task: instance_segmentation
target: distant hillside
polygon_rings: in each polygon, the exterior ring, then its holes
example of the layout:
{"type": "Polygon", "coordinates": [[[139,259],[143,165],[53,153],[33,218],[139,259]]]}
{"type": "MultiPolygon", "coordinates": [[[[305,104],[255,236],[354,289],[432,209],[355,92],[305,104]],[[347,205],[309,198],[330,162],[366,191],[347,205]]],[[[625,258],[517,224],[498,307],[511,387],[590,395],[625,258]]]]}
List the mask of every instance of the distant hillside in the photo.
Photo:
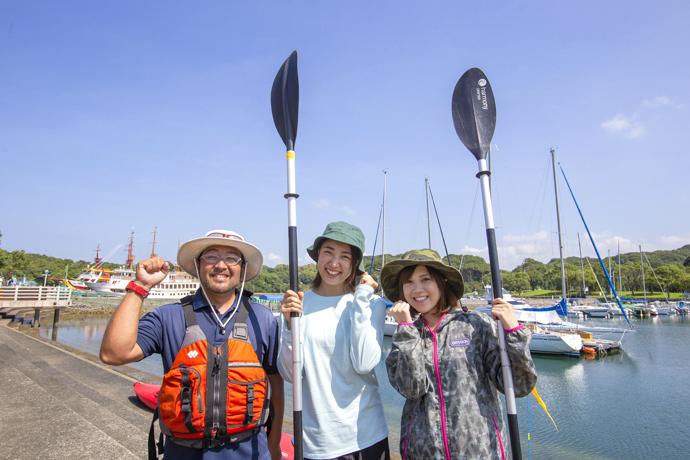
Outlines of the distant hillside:
{"type": "MultiPolygon", "coordinates": [[[[13,275],[19,279],[25,276],[29,280],[42,283],[44,270],[50,270],[49,278],[63,278],[67,269],[69,278],[74,278],[89,266],[87,261],[56,258],[50,256],[14,251],[10,252],[0,249],[0,275],[7,279],[13,275]]],[[[674,250],[647,252],[644,264],[647,291],[667,290],[677,292],[690,291],[690,244],[674,250]]],[[[504,287],[517,293],[532,290],[561,290],[560,262],[557,258],[544,263],[531,259],[526,260],[512,271],[502,271],[504,287]]],[[[592,257],[583,259],[584,272],[578,257],[568,257],[566,261],[568,295],[581,295],[583,290],[598,294],[600,285],[606,292],[607,284],[598,261],[592,257]]],[[[473,255],[450,254],[451,265],[458,268],[462,260],[462,272],[465,283],[466,292],[483,291],[484,284],[490,284],[490,266],[483,258],[473,255]]],[[[617,257],[612,257],[611,266],[618,290],[623,285],[623,291],[638,292],[642,290],[642,272],[639,252],[621,254],[622,267],[618,267],[617,257]]],[[[275,267],[264,267],[259,277],[248,284],[248,289],[257,292],[281,292],[289,285],[288,265],[282,264],[275,267]]],[[[302,290],[308,288],[316,273],[315,263],[300,266],[299,279],[302,290]]],[[[371,256],[365,256],[365,267],[375,278],[379,278],[382,256],[377,254],[370,270],[371,256]]],[[[386,262],[398,258],[401,254],[386,254],[386,262]]],[[[119,264],[103,263],[105,267],[116,268],[119,264]]]]}
{"type": "MultiPolygon", "coordinates": [[[[27,280],[36,282],[42,284],[45,270],[49,271],[48,278],[64,278],[67,269],[68,278],[75,278],[84,270],[89,266],[88,262],[80,260],[63,259],[45,255],[28,253],[20,250],[10,252],[0,249],[0,276],[9,279],[13,276],[20,281],[25,276],[27,280]]],[[[102,265],[109,268],[114,268],[118,266],[117,264],[105,263],[102,265]]],[[[49,281],[49,285],[54,283],[49,281]]]]}

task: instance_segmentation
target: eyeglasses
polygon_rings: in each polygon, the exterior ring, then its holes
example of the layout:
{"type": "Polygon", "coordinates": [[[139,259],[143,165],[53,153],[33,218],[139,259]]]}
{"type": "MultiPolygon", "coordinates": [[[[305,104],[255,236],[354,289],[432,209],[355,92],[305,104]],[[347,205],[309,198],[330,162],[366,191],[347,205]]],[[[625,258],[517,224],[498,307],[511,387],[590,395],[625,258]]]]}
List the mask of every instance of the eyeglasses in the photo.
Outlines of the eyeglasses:
{"type": "Polygon", "coordinates": [[[234,266],[239,264],[244,260],[241,256],[234,254],[229,254],[225,256],[220,256],[219,254],[212,253],[208,254],[203,254],[200,258],[201,261],[208,264],[214,265],[223,260],[224,263],[229,266],[234,266]]]}

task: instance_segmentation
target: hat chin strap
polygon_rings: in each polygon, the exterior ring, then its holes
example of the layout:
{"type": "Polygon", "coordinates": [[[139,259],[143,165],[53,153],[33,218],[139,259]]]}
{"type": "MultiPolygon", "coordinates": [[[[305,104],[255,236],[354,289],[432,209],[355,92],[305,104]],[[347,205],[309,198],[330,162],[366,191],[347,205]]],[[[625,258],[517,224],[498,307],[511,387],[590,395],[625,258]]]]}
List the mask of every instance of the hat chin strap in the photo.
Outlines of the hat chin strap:
{"type": "MultiPolygon", "coordinates": [[[[246,264],[243,260],[242,265],[242,277],[241,288],[239,294],[236,298],[234,304],[231,308],[234,309],[232,312],[224,322],[220,319],[215,307],[209,298],[205,290],[203,283],[200,282],[200,286],[205,299],[211,307],[211,310],[218,325],[221,330],[221,334],[225,334],[226,325],[234,317],[238,310],[238,307],[242,297],[245,284],[247,268],[246,270],[246,264]]],[[[195,257],[194,261],[197,274],[200,273],[197,260],[195,257]]]]}

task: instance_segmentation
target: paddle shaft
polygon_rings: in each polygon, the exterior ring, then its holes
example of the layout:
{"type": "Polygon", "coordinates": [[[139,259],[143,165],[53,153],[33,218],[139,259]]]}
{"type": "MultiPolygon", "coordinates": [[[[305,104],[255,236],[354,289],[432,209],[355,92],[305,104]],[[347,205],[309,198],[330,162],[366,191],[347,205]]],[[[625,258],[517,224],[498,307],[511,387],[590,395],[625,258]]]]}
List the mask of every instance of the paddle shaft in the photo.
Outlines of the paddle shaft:
{"type": "MultiPolygon", "coordinates": [[[[479,171],[476,175],[479,179],[482,193],[489,258],[490,263],[493,295],[494,299],[502,296],[502,288],[495,233],[491,195],[490,178],[490,173],[486,159],[479,159],[478,163],[479,171]]],[[[522,458],[513,380],[509,357],[506,350],[505,335],[502,323],[498,321],[498,335],[503,382],[511,445],[512,456],[513,460],[521,460],[522,458]]]]}
{"type": "MultiPolygon", "coordinates": [[[[299,314],[292,312],[291,316],[290,325],[292,342],[293,408],[294,440],[294,458],[302,460],[303,456],[302,429],[302,387],[301,372],[300,321],[299,314]]],[[[288,228],[289,250],[289,271],[290,289],[295,292],[299,291],[298,276],[297,226],[297,217],[296,202],[299,195],[296,192],[295,153],[292,149],[292,145],[288,145],[287,158],[288,191],[285,195],[288,205],[288,228]]]]}

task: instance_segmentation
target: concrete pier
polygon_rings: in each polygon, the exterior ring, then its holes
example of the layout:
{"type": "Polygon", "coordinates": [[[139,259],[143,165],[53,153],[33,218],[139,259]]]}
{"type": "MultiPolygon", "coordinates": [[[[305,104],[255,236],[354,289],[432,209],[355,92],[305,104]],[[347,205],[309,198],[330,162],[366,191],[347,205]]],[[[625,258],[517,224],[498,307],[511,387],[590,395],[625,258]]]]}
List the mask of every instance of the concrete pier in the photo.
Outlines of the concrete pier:
{"type": "Polygon", "coordinates": [[[0,399],[2,406],[0,413],[0,458],[13,459],[130,459],[147,458],[147,437],[152,414],[138,403],[131,387],[135,379],[86,357],[57,347],[45,341],[7,327],[5,321],[0,324],[0,399]]]}

